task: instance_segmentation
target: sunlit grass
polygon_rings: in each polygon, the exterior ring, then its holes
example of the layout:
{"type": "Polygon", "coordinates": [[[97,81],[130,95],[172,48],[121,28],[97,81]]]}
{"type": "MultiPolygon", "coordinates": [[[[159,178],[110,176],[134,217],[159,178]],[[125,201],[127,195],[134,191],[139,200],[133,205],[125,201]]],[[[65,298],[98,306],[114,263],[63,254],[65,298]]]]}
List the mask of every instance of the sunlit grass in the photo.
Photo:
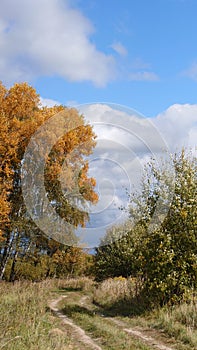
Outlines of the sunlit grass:
{"type": "Polygon", "coordinates": [[[41,283],[21,282],[16,282],[14,285],[9,283],[4,282],[0,283],[0,291],[1,295],[0,302],[0,349],[15,350],[42,350],[51,349],[62,350],[73,349],[70,344],[69,340],[61,330],[57,331],[60,323],[51,314],[47,309],[47,302],[51,295],[51,291],[55,286],[53,281],[46,281],[41,283]]]}
{"type": "MultiPolygon", "coordinates": [[[[89,334],[100,345],[103,350],[128,350],[146,350],[151,348],[127,334],[119,326],[108,319],[108,316],[114,316],[115,319],[123,321],[129,327],[141,326],[143,328],[151,328],[157,330],[162,330],[169,338],[173,338],[176,345],[175,349],[197,349],[197,304],[195,300],[186,302],[179,305],[167,306],[152,311],[144,309],[144,305],[140,306],[135,294],[135,283],[130,279],[121,278],[109,279],[97,285],[93,280],[84,277],[77,279],[53,280],[37,283],[26,282],[6,283],[0,283],[0,291],[1,295],[0,304],[0,349],[13,350],[56,350],[79,349],[79,345],[72,340],[70,330],[63,328],[58,318],[52,315],[48,307],[48,301],[54,298],[58,298],[58,295],[66,293],[67,297],[59,303],[59,306],[66,315],[71,318],[89,334]]],[[[80,350],[85,348],[82,345],[80,350]]]]}
{"type": "Polygon", "coordinates": [[[116,278],[114,279],[109,279],[102,282],[97,288],[94,293],[93,299],[95,303],[103,308],[104,312],[110,312],[122,319],[132,326],[138,325],[139,326],[149,327],[164,331],[167,335],[176,339],[186,345],[186,348],[192,349],[197,349],[197,300],[194,299],[177,305],[171,306],[166,305],[165,307],[154,310],[146,309],[146,305],[135,297],[135,290],[134,285],[130,279],[116,278]]]}

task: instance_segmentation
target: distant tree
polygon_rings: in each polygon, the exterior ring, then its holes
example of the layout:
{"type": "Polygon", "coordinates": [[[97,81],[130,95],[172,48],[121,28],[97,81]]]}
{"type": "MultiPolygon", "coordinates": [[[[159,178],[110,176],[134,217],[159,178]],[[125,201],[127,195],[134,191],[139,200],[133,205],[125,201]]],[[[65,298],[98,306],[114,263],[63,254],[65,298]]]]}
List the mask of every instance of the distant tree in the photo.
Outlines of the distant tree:
{"type": "Polygon", "coordinates": [[[129,221],[124,224],[115,226],[108,230],[105,237],[102,240],[100,245],[96,248],[96,252],[94,260],[95,262],[95,275],[97,280],[101,281],[107,278],[119,276],[126,277],[133,275],[135,272],[135,267],[134,252],[136,249],[137,236],[136,235],[136,230],[133,230],[129,221]]]}

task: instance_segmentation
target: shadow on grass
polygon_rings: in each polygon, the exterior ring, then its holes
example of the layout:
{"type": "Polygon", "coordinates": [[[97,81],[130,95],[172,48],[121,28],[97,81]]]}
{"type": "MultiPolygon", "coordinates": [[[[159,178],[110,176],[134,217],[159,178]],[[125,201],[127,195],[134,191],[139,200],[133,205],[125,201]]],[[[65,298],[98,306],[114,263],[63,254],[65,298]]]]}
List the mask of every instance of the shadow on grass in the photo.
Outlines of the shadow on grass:
{"type": "Polygon", "coordinates": [[[90,310],[89,308],[84,305],[72,304],[65,305],[61,310],[61,312],[65,314],[67,316],[72,318],[73,314],[78,313],[86,315],[93,317],[96,315],[104,317],[113,317],[120,316],[124,317],[139,316],[144,314],[151,309],[141,301],[134,299],[132,300],[121,300],[114,303],[108,306],[103,307],[94,301],[93,300],[93,305],[95,306],[94,310],[90,310]]]}
{"type": "Polygon", "coordinates": [[[100,305],[94,301],[93,302],[100,310],[104,316],[112,317],[121,316],[125,317],[134,316],[139,316],[144,314],[151,309],[149,305],[143,300],[136,298],[132,298],[134,299],[128,300],[125,299],[119,300],[109,305],[103,306],[100,305]]]}
{"type": "Polygon", "coordinates": [[[61,293],[64,292],[74,292],[81,291],[84,289],[81,287],[62,287],[61,289],[60,287],[58,291],[61,293]]]}
{"type": "Polygon", "coordinates": [[[146,304],[148,303],[143,299],[139,298],[125,299],[121,299],[111,303],[107,305],[101,305],[94,300],[93,299],[93,303],[104,316],[109,317],[123,316],[124,317],[139,316],[144,314],[151,309],[150,305],[146,304]]]}
{"type": "MultiPolygon", "coordinates": [[[[149,299],[146,293],[142,292],[141,294],[130,299],[121,299],[107,305],[102,305],[97,302],[93,299],[92,304],[94,305],[94,309],[92,310],[87,306],[81,305],[74,301],[67,304],[60,311],[67,316],[72,318],[73,314],[77,313],[84,314],[88,315],[93,317],[95,315],[107,317],[115,317],[119,316],[126,317],[131,317],[143,315],[149,311],[153,309],[153,305],[150,304],[149,299]]],[[[69,287],[60,287],[58,290],[58,294],[69,292],[80,292],[84,289],[80,286],[76,287],[67,286],[69,287]]]]}
{"type": "Polygon", "coordinates": [[[74,314],[78,313],[83,314],[90,316],[92,316],[92,318],[95,314],[95,312],[88,309],[86,307],[75,304],[76,305],[67,305],[63,308],[60,311],[67,316],[71,318],[72,318],[74,314]]]}

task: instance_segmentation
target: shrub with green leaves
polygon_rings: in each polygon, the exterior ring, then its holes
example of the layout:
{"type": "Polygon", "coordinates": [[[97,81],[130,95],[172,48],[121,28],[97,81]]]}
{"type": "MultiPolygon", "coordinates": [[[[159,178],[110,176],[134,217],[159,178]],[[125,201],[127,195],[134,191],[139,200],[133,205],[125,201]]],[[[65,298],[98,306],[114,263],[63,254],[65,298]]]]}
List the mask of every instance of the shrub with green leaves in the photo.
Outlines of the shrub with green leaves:
{"type": "Polygon", "coordinates": [[[184,149],[181,154],[173,156],[173,172],[171,172],[169,166],[158,167],[153,160],[146,167],[146,172],[143,179],[140,192],[136,192],[131,198],[130,213],[132,218],[129,222],[121,227],[121,235],[118,235],[120,227],[113,228],[107,235],[101,246],[97,249],[95,259],[95,270],[97,279],[118,276],[132,276],[137,278],[141,287],[139,291],[148,299],[148,302],[152,301],[154,305],[158,304],[162,305],[170,301],[173,303],[182,299],[184,295],[188,294],[188,290],[197,290],[197,172],[197,158],[191,154],[187,154],[184,149]],[[171,203],[166,212],[165,204],[168,193],[171,195],[171,203]],[[117,239],[113,239],[115,231],[117,239]],[[156,210],[158,204],[161,210],[156,210]]]}

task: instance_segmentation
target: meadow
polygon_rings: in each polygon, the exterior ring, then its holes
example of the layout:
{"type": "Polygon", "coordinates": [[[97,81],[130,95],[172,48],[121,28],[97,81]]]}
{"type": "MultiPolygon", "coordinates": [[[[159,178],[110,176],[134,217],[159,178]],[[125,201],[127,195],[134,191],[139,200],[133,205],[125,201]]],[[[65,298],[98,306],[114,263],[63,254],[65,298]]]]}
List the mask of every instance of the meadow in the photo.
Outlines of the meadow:
{"type": "Polygon", "coordinates": [[[65,298],[59,302],[58,309],[82,329],[104,350],[114,349],[147,350],[153,349],[149,343],[128,333],[124,329],[138,329],[144,334],[153,337],[159,344],[163,344],[174,349],[181,350],[197,349],[197,300],[195,299],[180,304],[166,306],[152,310],[145,309],[141,303],[135,299],[135,286],[132,280],[121,277],[108,279],[102,282],[98,283],[86,277],[61,280],[53,279],[35,283],[25,281],[12,283],[4,282],[0,283],[1,301],[0,334],[0,349],[15,350],[70,349],[92,349],[78,339],[70,327],[64,325],[58,317],[52,313],[49,307],[49,301],[63,295],[65,298]]]}

